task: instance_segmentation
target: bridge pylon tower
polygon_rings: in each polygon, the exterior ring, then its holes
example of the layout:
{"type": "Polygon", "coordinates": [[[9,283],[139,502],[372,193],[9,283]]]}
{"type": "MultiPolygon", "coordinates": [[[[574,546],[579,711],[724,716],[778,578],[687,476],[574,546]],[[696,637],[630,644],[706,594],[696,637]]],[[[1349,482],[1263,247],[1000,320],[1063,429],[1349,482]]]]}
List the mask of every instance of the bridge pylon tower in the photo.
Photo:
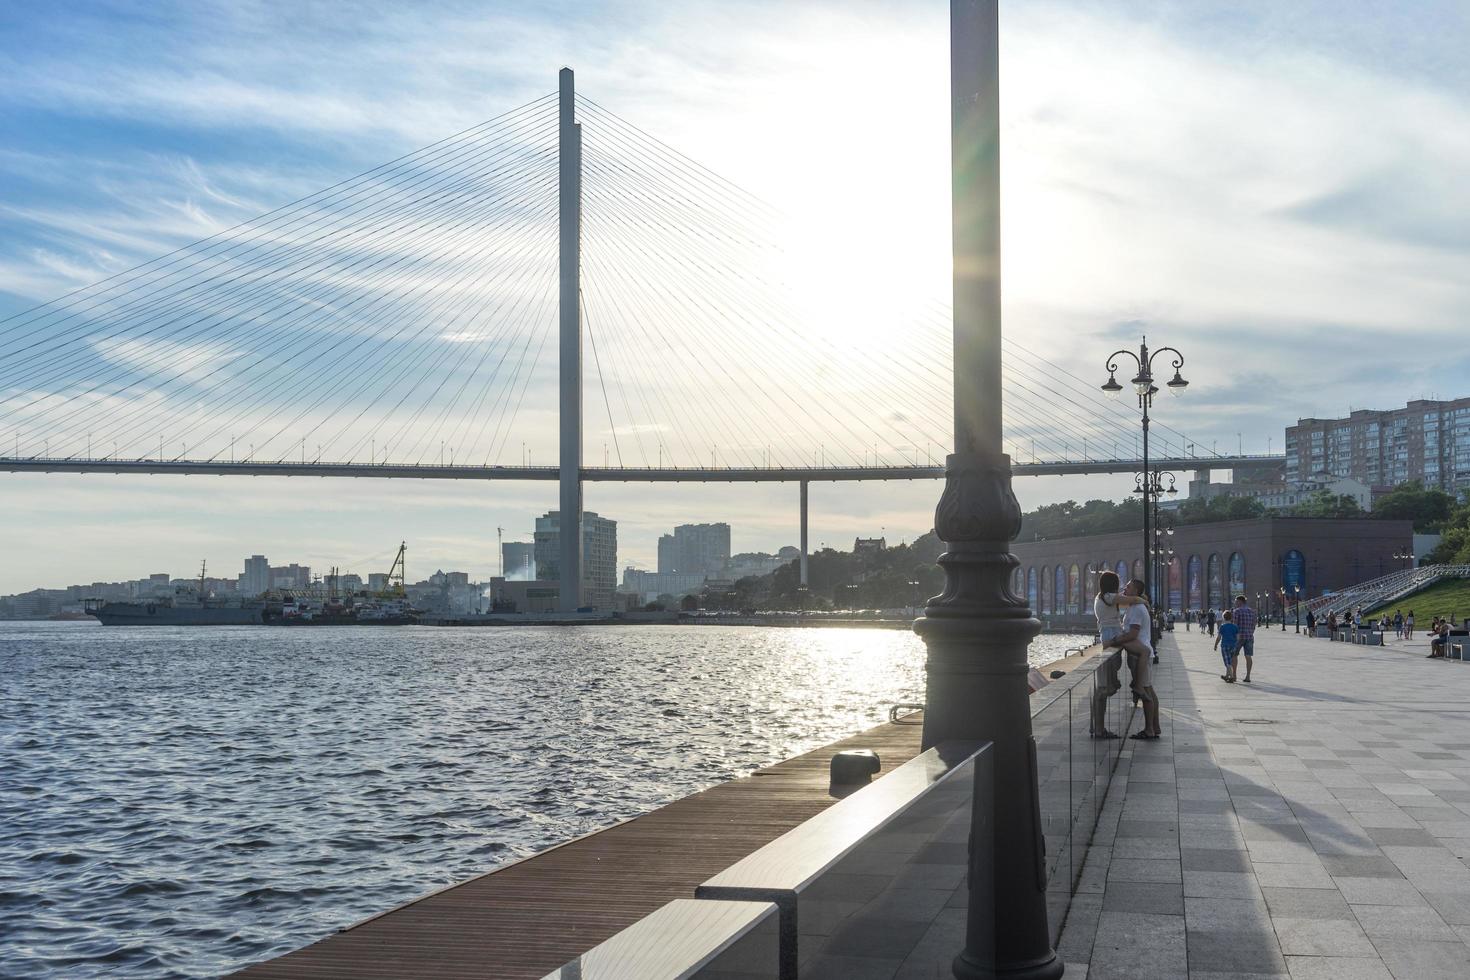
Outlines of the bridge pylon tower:
{"type": "Polygon", "coordinates": [[[580,124],[576,122],[574,72],[565,66],[559,73],[559,209],[559,442],[559,611],[574,612],[582,606],[582,384],[580,256],[582,149],[580,124]]]}

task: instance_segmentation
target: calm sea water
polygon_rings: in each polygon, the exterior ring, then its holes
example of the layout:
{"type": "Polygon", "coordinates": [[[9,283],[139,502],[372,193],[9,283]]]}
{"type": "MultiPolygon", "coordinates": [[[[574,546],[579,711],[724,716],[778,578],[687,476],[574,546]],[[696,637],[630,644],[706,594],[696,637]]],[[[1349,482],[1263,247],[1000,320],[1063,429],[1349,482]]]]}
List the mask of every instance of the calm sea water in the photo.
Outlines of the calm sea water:
{"type": "MultiPolygon", "coordinates": [[[[907,631],[671,626],[513,629],[351,628],[106,628],[94,623],[0,623],[0,976],[212,976],[297,947],[397,903],[887,720],[887,706],[922,695],[922,644],[907,631]]],[[[1047,636],[1032,647],[1034,663],[1057,659],[1077,638],[1047,636]]]]}

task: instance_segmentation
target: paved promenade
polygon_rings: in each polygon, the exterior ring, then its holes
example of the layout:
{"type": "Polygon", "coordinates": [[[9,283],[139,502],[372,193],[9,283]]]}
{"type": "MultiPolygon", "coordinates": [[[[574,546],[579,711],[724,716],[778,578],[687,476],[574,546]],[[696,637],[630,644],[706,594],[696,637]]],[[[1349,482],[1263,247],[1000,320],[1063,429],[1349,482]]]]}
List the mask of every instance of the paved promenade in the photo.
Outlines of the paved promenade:
{"type": "Polygon", "coordinates": [[[1263,629],[1258,632],[1254,682],[1226,685],[1210,638],[1181,628],[1162,643],[1156,684],[1164,712],[1162,740],[1128,742],[1060,946],[1071,980],[1296,978],[1432,980],[1470,975],[1470,663],[1424,660],[1428,639],[1392,648],[1356,646],[1263,629]]]}

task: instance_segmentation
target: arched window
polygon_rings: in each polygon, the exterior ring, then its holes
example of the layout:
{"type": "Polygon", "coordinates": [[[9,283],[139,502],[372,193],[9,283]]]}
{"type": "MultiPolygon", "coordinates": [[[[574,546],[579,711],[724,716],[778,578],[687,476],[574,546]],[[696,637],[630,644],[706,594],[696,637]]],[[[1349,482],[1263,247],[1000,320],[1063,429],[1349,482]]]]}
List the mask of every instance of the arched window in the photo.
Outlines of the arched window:
{"type": "Polygon", "coordinates": [[[1223,608],[1227,605],[1224,593],[1223,565],[1220,555],[1218,553],[1210,555],[1208,562],[1207,582],[1208,586],[1208,597],[1210,608],[1218,610],[1223,608]]]}
{"type": "Polygon", "coordinates": [[[1235,552],[1230,556],[1228,568],[1228,578],[1229,596],[1227,600],[1227,606],[1235,597],[1246,593],[1246,574],[1245,559],[1241,553],[1235,552]]]}
{"type": "Polygon", "coordinates": [[[1067,598],[1067,570],[1060,564],[1054,567],[1054,588],[1053,592],[1054,602],[1054,612],[1059,615],[1064,614],[1066,610],[1067,598]]]}
{"type": "Polygon", "coordinates": [[[1043,615],[1051,615],[1052,585],[1050,568],[1042,565],[1040,576],[1040,601],[1039,612],[1043,615]]]}
{"type": "Polygon", "coordinates": [[[1012,589],[1012,593],[1018,597],[1023,594],[1024,584],[1024,571],[1019,565],[1013,570],[1012,589]]]}
{"type": "Polygon", "coordinates": [[[1081,610],[1082,590],[1082,583],[1081,572],[1077,564],[1073,563],[1069,570],[1067,611],[1069,615],[1079,615],[1081,610]]]}
{"type": "Polygon", "coordinates": [[[1121,560],[1116,563],[1115,571],[1120,581],[1120,588],[1126,585],[1130,577],[1129,567],[1126,561],[1121,560]]]}
{"type": "Polygon", "coordinates": [[[1142,580],[1144,576],[1143,573],[1143,560],[1139,558],[1133,561],[1132,566],[1132,578],[1142,580]]]}
{"type": "Polygon", "coordinates": [[[1167,570],[1168,591],[1167,596],[1168,608],[1178,611],[1183,608],[1183,564],[1181,558],[1177,555],[1169,559],[1167,570]]]}
{"type": "Polygon", "coordinates": [[[1029,608],[1034,612],[1038,610],[1038,576],[1037,569],[1033,566],[1027,569],[1026,576],[1026,595],[1029,608]]]}
{"type": "Polygon", "coordinates": [[[1189,560],[1187,568],[1187,601],[1189,610],[1201,610],[1204,604],[1202,576],[1203,564],[1199,555],[1192,555],[1189,560]]]}
{"type": "MultiPolygon", "coordinates": [[[[1097,590],[1097,579],[1098,575],[1097,566],[1092,562],[1088,562],[1085,567],[1085,572],[1082,590],[1081,605],[1085,606],[1087,597],[1095,594],[1097,590]]],[[[1106,567],[1105,562],[1102,567],[1106,567]]]]}

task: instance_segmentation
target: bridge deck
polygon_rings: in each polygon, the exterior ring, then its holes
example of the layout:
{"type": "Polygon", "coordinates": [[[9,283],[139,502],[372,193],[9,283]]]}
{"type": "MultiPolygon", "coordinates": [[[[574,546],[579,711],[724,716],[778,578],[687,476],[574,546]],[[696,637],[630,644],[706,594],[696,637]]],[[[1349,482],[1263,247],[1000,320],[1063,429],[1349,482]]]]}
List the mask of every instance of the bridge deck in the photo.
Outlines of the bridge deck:
{"type": "MultiPolygon", "coordinates": [[[[144,459],[32,457],[0,456],[0,472],[35,473],[89,473],[151,475],[271,476],[522,481],[556,481],[561,476],[557,466],[454,465],[304,461],[228,461],[208,459],[144,459]]],[[[583,467],[580,476],[586,482],[835,482],[942,479],[946,472],[941,464],[787,467],[640,468],[634,467],[583,467]]],[[[1079,475],[1135,472],[1142,464],[1136,459],[1095,459],[1013,463],[1015,476],[1079,475]]],[[[1166,470],[1255,470],[1279,468],[1285,463],[1282,456],[1161,457],[1150,460],[1150,468],[1166,470]]]]}

